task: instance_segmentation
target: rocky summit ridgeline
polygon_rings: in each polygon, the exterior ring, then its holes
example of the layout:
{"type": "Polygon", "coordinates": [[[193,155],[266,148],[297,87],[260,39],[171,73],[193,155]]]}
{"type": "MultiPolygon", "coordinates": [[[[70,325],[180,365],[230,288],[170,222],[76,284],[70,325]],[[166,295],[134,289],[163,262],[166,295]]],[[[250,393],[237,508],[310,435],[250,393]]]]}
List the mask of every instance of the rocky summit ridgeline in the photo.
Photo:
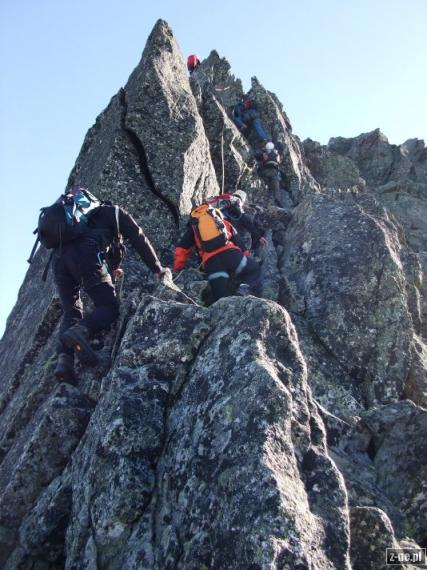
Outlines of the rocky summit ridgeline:
{"type": "Polygon", "coordinates": [[[49,254],[41,249],[28,271],[1,342],[0,427],[0,567],[9,570],[102,570],[264,570],[385,569],[385,548],[427,546],[427,320],[425,274],[427,267],[427,150],[417,138],[395,147],[379,130],[350,139],[334,138],[326,146],[296,137],[277,97],[253,78],[251,91],[270,139],[283,148],[281,168],[287,191],[280,209],[255,171],[250,138],[242,136],[230,117],[230,109],[243,94],[242,83],[231,74],[229,64],[214,51],[189,78],[172,30],[161,20],[154,27],[137,68],[89,130],[67,184],[81,184],[101,198],[114,201],[128,209],[142,225],[166,266],[192,206],[208,197],[238,188],[247,192],[252,211],[268,237],[263,252],[263,297],[226,297],[207,307],[202,301],[208,283],[195,264],[172,281],[158,282],[130,249],[124,263],[125,276],[118,289],[121,301],[120,319],[114,329],[94,340],[107,359],[98,368],[78,368],[78,386],[57,382],[53,375],[54,349],[62,312],[51,273],[45,285],[40,279],[49,254]]]}

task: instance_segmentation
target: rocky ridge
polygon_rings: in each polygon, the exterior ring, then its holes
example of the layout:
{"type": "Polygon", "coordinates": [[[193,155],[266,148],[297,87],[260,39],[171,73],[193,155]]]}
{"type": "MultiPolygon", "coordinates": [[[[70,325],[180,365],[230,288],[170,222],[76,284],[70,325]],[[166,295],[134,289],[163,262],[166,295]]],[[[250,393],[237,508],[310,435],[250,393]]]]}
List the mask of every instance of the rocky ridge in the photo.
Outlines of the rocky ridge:
{"type": "Polygon", "coordinates": [[[51,275],[45,286],[40,279],[47,255],[40,250],[25,279],[0,346],[3,373],[0,388],[0,565],[7,569],[261,569],[385,569],[385,547],[426,546],[427,484],[427,410],[426,291],[423,279],[426,264],[427,150],[416,138],[396,148],[378,130],[352,139],[333,138],[326,147],[296,137],[277,97],[253,78],[251,91],[271,139],[282,147],[283,208],[278,208],[256,173],[252,153],[255,142],[242,136],[230,118],[230,108],[243,91],[241,82],[231,74],[229,63],[213,51],[189,80],[181,53],[169,25],[160,20],[152,31],[138,66],[89,131],[67,183],[86,184],[95,195],[118,202],[134,214],[166,263],[170,263],[171,248],[184,227],[191,205],[221,191],[246,190],[257,222],[265,228],[268,242],[263,253],[264,298],[231,297],[206,307],[202,301],[207,284],[196,263],[171,282],[157,283],[131,251],[125,260],[125,277],[119,288],[122,315],[113,330],[95,341],[108,359],[96,369],[80,369],[78,386],[58,385],[52,376],[54,345],[61,313],[51,275]]]}

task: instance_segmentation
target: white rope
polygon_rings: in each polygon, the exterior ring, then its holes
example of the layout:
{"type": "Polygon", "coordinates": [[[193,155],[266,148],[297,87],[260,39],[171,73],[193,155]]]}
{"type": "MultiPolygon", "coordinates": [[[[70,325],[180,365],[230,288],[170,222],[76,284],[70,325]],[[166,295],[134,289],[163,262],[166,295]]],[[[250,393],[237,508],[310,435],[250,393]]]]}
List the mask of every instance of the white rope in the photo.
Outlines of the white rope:
{"type": "Polygon", "coordinates": [[[221,194],[224,194],[225,173],[224,166],[224,127],[223,125],[221,136],[221,150],[222,170],[222,181],[221,194]]]}

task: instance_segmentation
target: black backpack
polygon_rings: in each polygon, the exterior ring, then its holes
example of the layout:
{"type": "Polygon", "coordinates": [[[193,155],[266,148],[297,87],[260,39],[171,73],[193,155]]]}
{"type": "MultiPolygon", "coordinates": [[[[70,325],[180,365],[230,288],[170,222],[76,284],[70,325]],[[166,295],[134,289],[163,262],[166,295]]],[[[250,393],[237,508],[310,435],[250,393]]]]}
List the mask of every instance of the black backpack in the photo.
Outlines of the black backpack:
{"type": "Polygon", "coordinates": [[[86,189],[78,186],[72,188],[66,193],[60,196],[56,202],[52,205],[41,209],[38,222],[38,226],[34,233],[37,233],[37,238],[40,243],[48,249],[55,249],[72,240],[82,237],[88,230],[87,224],[90,217],[102,203],[86,189]]]}
{"type": "MultiPolygon", "coordinates": [[[[92,231],[88,224],[91,217],[98,209],[103,204],[111,205],[111,203],[101,201],[84,188],[78,186],[72,188],[65,194],[61,195],[53,205],[42,208],[40,212],[37,229],[33,232],[37,237],[28,261],[31,265],[39,243],[48,249],[54,250],[71,241],[79,238],[92,231]]],[[[112,242],[105,248],[104,256],[110,271],[118,269],[124,257],[126,249],[124,245],[119,226],[119,207],[115,205],[115,230],[112,242]]],[[[54,251],[53,251],[46,266],[42,279],[46,280],[47,274],[54,251]]]]}
{"type": "Polygon", "coordinates": [[[122,234],[120,233],[119,214],[119,206],[115,205],[114,207],[115,213],[115,230],[113,238],[111,243],[106,246],[105,250],[104,255],[109,271],[113,278],[115,278],[113,274],[115,270],[119,269],[122,263],[126,253],[126,247],[124,243],[122,234]]]}

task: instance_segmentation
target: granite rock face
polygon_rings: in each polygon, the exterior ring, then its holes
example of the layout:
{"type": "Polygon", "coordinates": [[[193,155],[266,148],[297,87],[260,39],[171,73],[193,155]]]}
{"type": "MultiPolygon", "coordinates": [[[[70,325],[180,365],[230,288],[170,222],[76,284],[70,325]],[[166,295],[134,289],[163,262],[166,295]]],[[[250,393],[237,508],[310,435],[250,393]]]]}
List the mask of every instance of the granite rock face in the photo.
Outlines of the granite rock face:
{"type": "MultiPolygon", "coordinates": [[[[284,302],[293,311],[302,315],[316,342],[334,358],[348,377],[352,390],[358,392],[360,401],[367,406],[388,403],[400,398],[411,362],[411,344],[413,337],[413,321],[409,310],[404,267],[405,247],[399,240],[398,228],[371,196],[365,193],[329,191],[321,194],[313,194],[295,209],[287,231],[287,241],[280,262],[285,273],[284,302]]],[[[341,387],[345,383],[341,377],[335,377],[341,387]]],[[[327,401],[319,394],[320,401],[327,406],[327,401]]]]}
{"type": "MultiPolygon", "coordinates": [[[[416,254],[417,262],[424,273],[424,277],[419,279],[419,285],[424,314],[427,301],[427,291],[425,287],[425,259],[427,248],[427,151],[423,140],[411,139],[398,146],[390,144],[381,130],[377,130],[347,139],[342,137],[332,138],[326,147],[309,139],[303,142],[305,155],[312,174],[322,186],[344,190],[353,186],[366,187],[389,212],[394,215],[401,225],[405,240],[416,254]]],[[[423,336],[427,334],[424,318],[423,336]]]]}
{"type": "Polygon", "coordinates": [[[92,341],[102,357],[98,368],[77,367],[78,386],[58,385],[53,376],[54,352],[61,312],[51,274],[44,285],[40,279],[48,254],[40,250],[27,274],[0,344],[2,375],[0,386],[0,565],[8,570],[105,569],[343,569],[382,568],[386,547],[426,546],[426,373],[425,218],[427,173],[424,143],[413,139],[396,148],[378,131],[351,139],[333,138],[326,148],[310,140],[300,143],[278,98],[253,78],[250,96],[256,101],[267,135],[282,149],[283,207],[278,207],[255,169],[254,152],[260,144],[234,126],[230,110],[243,93],[242,82],[232,75],[229,63],[213,51],[189,79],[176,39],[166,22],[159,20],[152,31],[138,66],[88,132],[67,184],[85,184],[93,193],[127,208],[142,226],[165,264],[170,264],[173,246],[186,223],[191,206],[219,192],[243,189],[248,193],[247,210],[265,233],[266,245],[257,250],[264,280],[262,298],[233,296],[209,305],[209,285],[196,260],[174,280],[156,281],[131,250],[124,260],[125,279],[117,286],[121,307],[118,324],[92,341]]]}

